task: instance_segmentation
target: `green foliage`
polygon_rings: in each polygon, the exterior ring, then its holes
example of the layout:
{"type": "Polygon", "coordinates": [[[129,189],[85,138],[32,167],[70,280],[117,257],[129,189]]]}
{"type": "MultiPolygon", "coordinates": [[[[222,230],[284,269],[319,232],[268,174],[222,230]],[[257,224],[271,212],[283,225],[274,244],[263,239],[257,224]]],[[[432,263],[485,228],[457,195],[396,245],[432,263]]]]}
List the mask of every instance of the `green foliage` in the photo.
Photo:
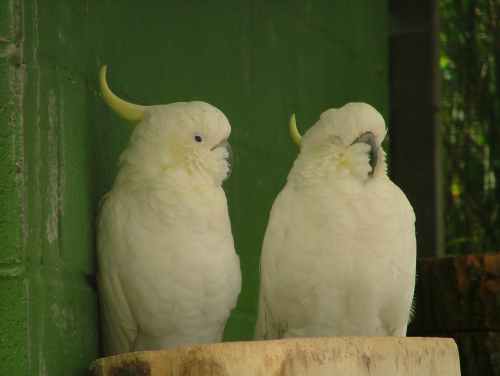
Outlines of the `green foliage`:
{"type": "Polygon", "coordinates": [[[440,43],[441,47],[439,63],[442,79],[442,110],[441,114],[444,148],[445,217],[446,225],[446,244],[448,253],[461,253],[497,250],[500,244],[500,99],[497,94],[500,87],[500,0],[440,0],[439,5],[441,24],[440,43]]]}

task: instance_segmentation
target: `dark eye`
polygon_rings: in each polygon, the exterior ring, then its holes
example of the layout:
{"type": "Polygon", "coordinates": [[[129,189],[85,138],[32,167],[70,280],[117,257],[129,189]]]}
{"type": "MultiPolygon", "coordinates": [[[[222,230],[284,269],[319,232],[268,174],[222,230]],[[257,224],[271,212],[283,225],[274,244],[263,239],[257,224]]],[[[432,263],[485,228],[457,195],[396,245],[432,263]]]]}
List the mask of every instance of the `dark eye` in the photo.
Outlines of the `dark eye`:
{"type": "Polygon", "coordinates": [[[195,141],[198,142],[202,142],[202,137],[199,135],[195,135],[194,138],[195,141]]]}

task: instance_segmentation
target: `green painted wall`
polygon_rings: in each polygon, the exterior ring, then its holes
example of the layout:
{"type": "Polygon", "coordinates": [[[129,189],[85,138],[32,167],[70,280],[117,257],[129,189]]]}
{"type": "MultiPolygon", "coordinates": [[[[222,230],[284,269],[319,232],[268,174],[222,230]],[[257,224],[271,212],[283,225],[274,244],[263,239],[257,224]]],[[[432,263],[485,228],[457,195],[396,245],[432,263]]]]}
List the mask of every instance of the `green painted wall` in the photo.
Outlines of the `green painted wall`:
{"type": "Polygon", "coordinates": [[[0,335],[0,375],[84,375],[87,364],[98,355],[97,299],[87,277],[95,268],[94,245],[95,240],[94,221],[100,196],[109,189],[115,175],[118,155],[127,143],[131,128],[107,109],[98,94],[96,75],[101,64],[108,64],[110,85],[119,95],[141,104],[155,104],[197,99],[210,102],[225,112],[234,128],[230,140],[234,150],[234,173],[226,184],[234,235],[243,270],[243,288],[237,309],[230,319],[225,336],[227,340],[250,339],[253,333],[258,287],[258,260],[268,212],[275,196],[283,185],[296,151],[287,134],[288,117],[293,110],[303,131],[327,108],[355,100],[370,102],[387,115],[388,80],[387,45],[387,5],[385,0],[243,1],[159,0],[146,2],[101,0],[73,1],[5,0],[0,3],[0,335]]]}
{"type": "Polygon", "coordinates": [[[20,27],[13,4],[1,4],[0,9],[0,374],[28,374],[26,340],[28,333],[28,313],[26,309],[29,298],[29,294],[25,277],[26,271],[25,262],[26,258],[22,240],[25,232],[24,226],[22,201],[23,191],[23,161],[22,131],[23,127],[22,110],[22,79],[19,67],[19,51],[16,44],[13,40],[20,27]]]}

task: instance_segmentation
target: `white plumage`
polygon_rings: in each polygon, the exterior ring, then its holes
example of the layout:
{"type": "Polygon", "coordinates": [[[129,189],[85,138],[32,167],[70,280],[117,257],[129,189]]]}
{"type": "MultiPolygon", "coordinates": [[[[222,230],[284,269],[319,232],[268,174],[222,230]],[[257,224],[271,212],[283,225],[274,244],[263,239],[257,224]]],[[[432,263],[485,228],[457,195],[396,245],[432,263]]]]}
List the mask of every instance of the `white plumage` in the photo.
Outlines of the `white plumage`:
{"type": "MultiPolygon", "coordinates": [[[[239,259],[235,252],[225,194],[221,186],[229,171],[226,141],[230,133],[230,125],[223,113],[211,105],[201,102],[188,102],[146,107],[126,104],[131,112],[121,116],[131,119],[138,107],[142,112],[141,120],[133,132],[130,143],[120,158],[119,171],[111,191],[104,198],[98,225],[98,253],[99,269],[98,278],[103,318],[104,343],[107,354],[164,348],[179,345],[220,341],[228,317],[236,302],[241,286],[239,259]]],[[[104,97],[113,108],[121,105],[107,87],[103,70],[101,78],[104,97]]]]}
{"type": "Polygon", "coordinates": [[[260,300],[256,336],[264,339],[301,336],[405,336],[411,310],[415,279],[416,246],[413,210],[405,195],[387,176],[384,150],[380,147],[386,133],[384,118],[372,107],[363,103],[349,103],[341,108],[326,110],[315,125],[302,138],[300,152],[290,172],[285,186],[273,204],[262,248],[260,300]]]}

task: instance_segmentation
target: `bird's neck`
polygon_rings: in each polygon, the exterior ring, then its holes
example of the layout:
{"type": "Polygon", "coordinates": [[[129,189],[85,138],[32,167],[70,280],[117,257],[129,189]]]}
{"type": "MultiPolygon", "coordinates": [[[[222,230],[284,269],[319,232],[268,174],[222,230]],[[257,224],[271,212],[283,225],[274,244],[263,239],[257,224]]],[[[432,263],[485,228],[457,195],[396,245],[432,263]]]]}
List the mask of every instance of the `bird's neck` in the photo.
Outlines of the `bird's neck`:
{"type": "Polygon", "coordinates": [[[210,190],[218,187],[213,178],[201,168],[188,168],[184,165],[180,164],[165,165],[159,166],[146,166],[129,163],[122,163],[120,167],[118,174],[115,181],[116,185],[124,185],[134,189],[162,190],[166,189],[173,190],[210,190]]]}

